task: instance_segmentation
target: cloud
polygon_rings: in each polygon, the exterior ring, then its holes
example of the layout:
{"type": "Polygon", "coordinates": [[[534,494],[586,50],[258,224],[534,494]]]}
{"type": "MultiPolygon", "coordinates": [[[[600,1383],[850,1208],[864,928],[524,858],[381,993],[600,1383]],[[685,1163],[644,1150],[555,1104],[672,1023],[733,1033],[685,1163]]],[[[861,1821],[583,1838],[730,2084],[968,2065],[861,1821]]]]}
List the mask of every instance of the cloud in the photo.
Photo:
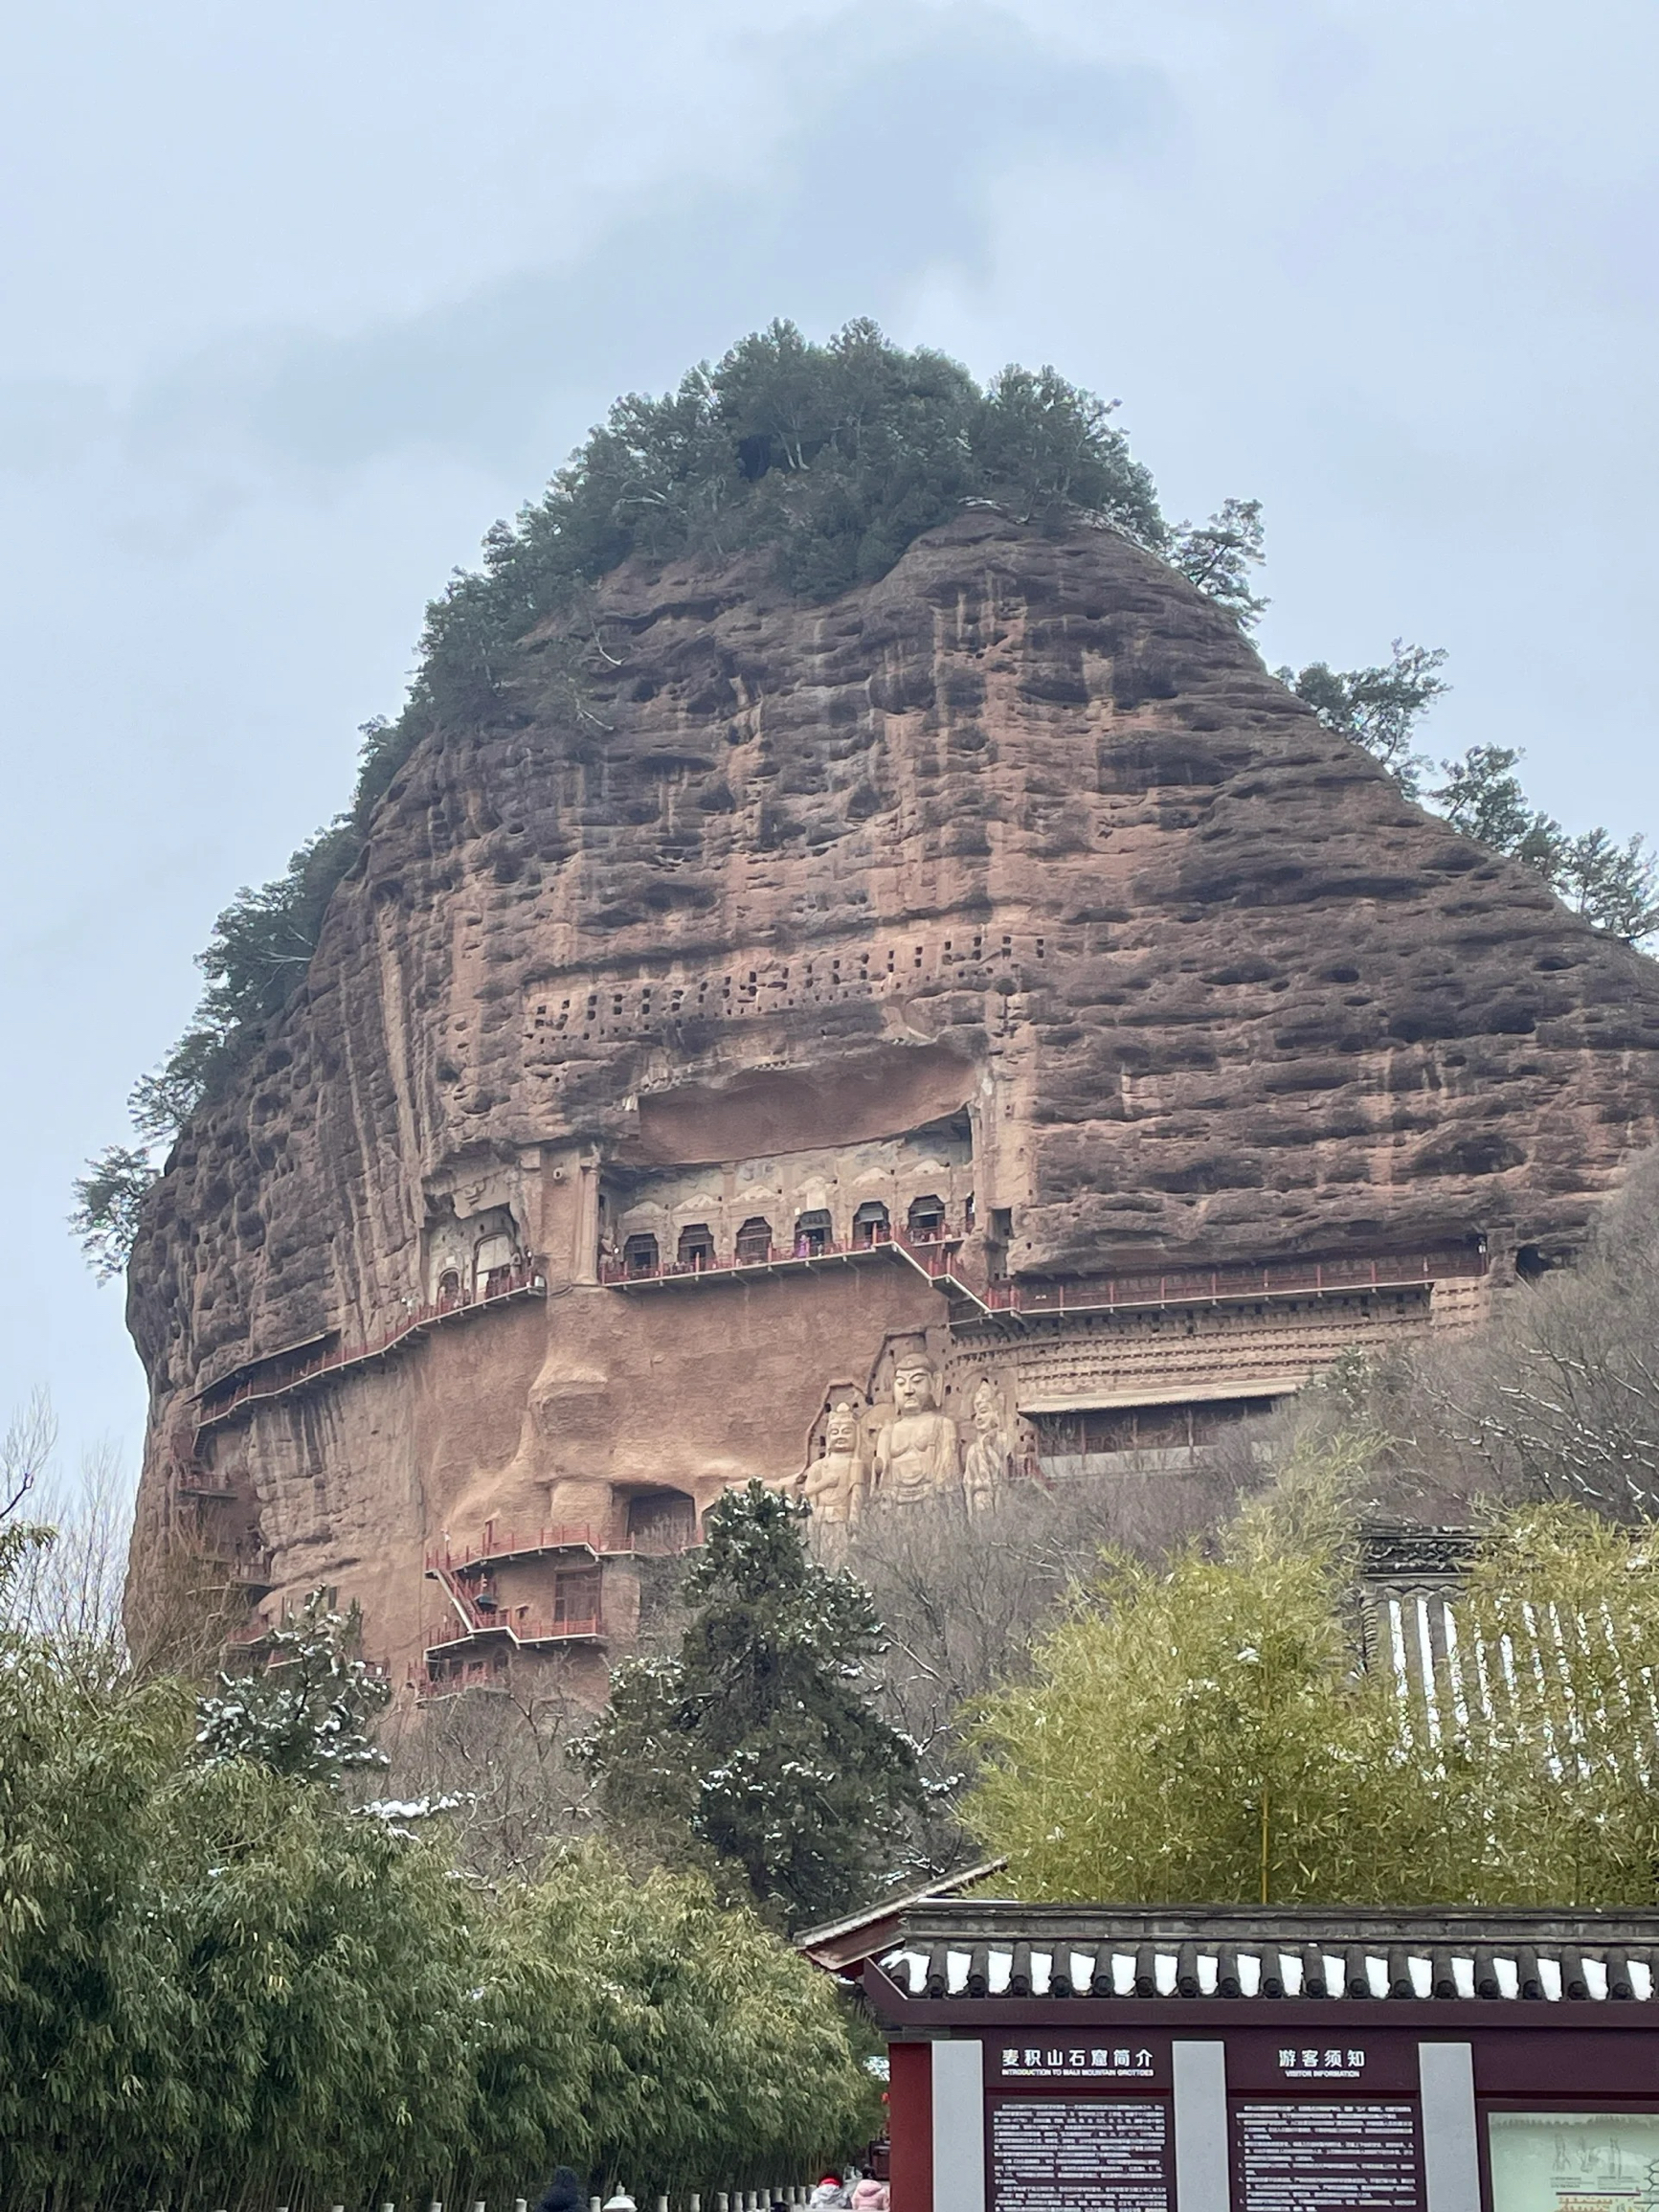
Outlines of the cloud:
{"type": "Polygon", "coordinates": [[[51,473],[80,459],[115,426],[115,413],[108,395],[94,385],[70,379],[43,377],[11,379],[0,384],[0,468],[32,475],[51,473]]]}
{"type": "Polygon", "coordinates": [[[1038,40],[1002,9],[976,7],[845,15],[809,33],[747,43],[733,79],[733,130],[752,129],[769,149],[757,171],[738,182],[664,177],[594,215],[584,246],[564,260],[497,280],[434,308],[378,321],[350,336],[271,330],[207,352],[145,390],[135,407],[134,435],[151,449],[199,442],[210,424],[218,437],[249,440],[278,463],[333,472],[401,451],[432,450],[524,482],[527,491],[563,457],[549,444],[573,419],[594,417],[619,387],[672,381],[697,353],[717,352],[749,327],[792,311],[804,321],[891,314],[929,271],[946,266],[970,277],[984,270],[998,175],[1029,157],[1125,158],[1165,130],[1174,102],[1164,79],[1144,63],[1108,64],[1038,40]]]}

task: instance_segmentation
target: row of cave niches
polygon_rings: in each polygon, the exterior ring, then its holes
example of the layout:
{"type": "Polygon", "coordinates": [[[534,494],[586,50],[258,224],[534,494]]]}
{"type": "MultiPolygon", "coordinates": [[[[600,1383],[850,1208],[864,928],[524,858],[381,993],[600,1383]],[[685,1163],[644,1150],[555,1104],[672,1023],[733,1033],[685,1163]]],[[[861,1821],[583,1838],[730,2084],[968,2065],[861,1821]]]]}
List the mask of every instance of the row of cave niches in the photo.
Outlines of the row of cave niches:
{"type": "Polygon", "coordinates": [[[1219,1444],[1230,1437],[1248,1437],[1252,1425],[1270,1416],[1279,1401],[1271,1396],[1244,1396],[1237,1399],[1161,1404],[1063,1413],[1039,1413],[1032,1416],[1039,1464],[1152,1451],[1191,1450],[1219,1444]]]}
{"type": "MultiPolygon", "coordinates": [[[[700,1221],[683,1226],[670,1257],[674,1274],[703,1274],[790,1259],[813,1259],[844,1251],[870,1251],[892,1243],[891,1216],[885,1201],[866,1201],[855,1208],[848,1244],[836,1242],[834,1218],[828,1209],[817,1208],[799,1213],[783,1240],[775,1237],[773,1224],[766,1216],[749,1216],[736,1228],[731,1255],[722,1258],[709,1224],[700,1221]]],[[[600,1246],[601,1280],[621,1281],[652,1277],[663,1271],[664,1252],[656,1233],[642,1230],[626,1235],[617,1262],[600,1246]]],[[[944,1200],[933,1192],[912,1199],[905,1214],[904,1237],[911,1245],[940,1245],[949,1235],[944,1200]]],[[[974,1229],[974,1199],[969,1194],[963,1232],[971,1235],[974,1229]]],[[[994,1214],[994,1231],[1007,1237],[1007,1214],[994,1214]]]]}
{"type": "Polygon", "coordinates": [[[900,995],[918,984],[947,982],[965,990],[1020,987],[1011,971],[1016,962],[1046,960],[1051,950],[1071,950],[1048,937],[980,931],[873,952],[837,956],[812,955],[685,981],[596,985],[559,994],[532,991],[527,1023],[530,1038],[586,1040],[628,1037],[649,1031],[654,1024],[727,1020],[855,999],[900,995]]]}

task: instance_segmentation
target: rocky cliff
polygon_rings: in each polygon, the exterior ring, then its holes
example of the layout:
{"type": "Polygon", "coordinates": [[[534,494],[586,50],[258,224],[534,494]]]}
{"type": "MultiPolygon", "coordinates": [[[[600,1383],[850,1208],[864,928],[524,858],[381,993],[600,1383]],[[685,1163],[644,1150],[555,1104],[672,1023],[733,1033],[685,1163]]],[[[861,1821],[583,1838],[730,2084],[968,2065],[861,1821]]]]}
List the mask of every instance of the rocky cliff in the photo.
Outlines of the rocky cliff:
{"type": "Polygon", "coordinates": [[[129,1316],[154,1398],[143,1527],[153,1530],[179,1465],[212,1463],[252,1501],[279,1592],[323,1578],[362,1588],[403,1625],[380,1641],[414,1650],[423,1546],[452,1524],[609,1510],[620,1483],[686,1491],[798,1463],[834,1377],[871,1392],[882,1346],[908,1331],[940,1345],[941,1300],[914,1270],[739,1284],[717,1314],[699,1291],[630,1298],[595,1279],[636,1218],[661,1237],[717,1205],[752,1220],[816,1193],[838,1244],[855,1170],[905,1201],[907,1159],[992,1273],[1018,1282],[1485,1248],[1502,1270],[1563,1255],[1631,1148],[1651,1140],[1659,1094],[1659,968],[1569,917],[1531,872],[1455,837],[1297,703],[1218,612],[1155,558],[1102,530],[1047,537],[980,510],[919,540],[882,582],[822,606],[789,599],[747,565],[628,565],[598,589],[576,685],[564,639],[532,634],[495,706],[473,726],[434,729],[382,802],[365,857],[335,897],[305,988],[227,1093],[195,1116],[151,1202],[132,1267],[129,1316]],[[537,1257],[535,1295],[199,1435],[201,1411],[314,1340],[344,1356],[456,1292],[467,1251],[504,1268],[537,1257]]]}

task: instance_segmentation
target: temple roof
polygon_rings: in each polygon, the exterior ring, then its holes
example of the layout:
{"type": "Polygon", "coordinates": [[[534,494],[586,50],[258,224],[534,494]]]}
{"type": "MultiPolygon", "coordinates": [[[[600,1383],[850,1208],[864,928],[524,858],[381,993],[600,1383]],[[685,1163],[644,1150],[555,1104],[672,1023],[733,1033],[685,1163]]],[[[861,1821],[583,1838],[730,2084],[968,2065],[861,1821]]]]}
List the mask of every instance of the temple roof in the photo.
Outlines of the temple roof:
{"type": "MultiPolygon", "coordinates": [[[[924,2000],[1090,1997],[1123,1999],[1308,1998],[1652,2003],[1659,1995],[1659,1912],[1413,1908],[1132,1907],[1022,1904],[1003,1899],[925,1902],[898,1911],[891,1943],[864,1953],[902,1998],[924,2000]]],[[[894,1916],[870,1921],[871,1934],[894,1929],[894,1916]]]]}

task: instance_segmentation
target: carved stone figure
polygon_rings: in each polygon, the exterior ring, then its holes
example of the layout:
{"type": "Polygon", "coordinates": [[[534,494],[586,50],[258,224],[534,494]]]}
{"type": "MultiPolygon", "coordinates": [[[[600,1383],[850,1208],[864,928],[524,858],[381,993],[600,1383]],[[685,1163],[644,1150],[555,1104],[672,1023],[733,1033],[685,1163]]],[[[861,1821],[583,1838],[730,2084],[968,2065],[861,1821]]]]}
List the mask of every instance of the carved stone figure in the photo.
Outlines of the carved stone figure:
{"type": "Polygon", "coordinates": [[[1013,1462],[1013,1446],[1008,1431],[1002,1392],[989,1376],[981,1378],[973,1393],[970,1405],[971,1433],[968,1437],[963,1478],[967,1505],[970,1513],[990,1507],[998,1488],[1010,1478],[1013,1462]]]}
{"type": "Polygon", "coordinates": [[[882,1428],[877,1443],[875,1472],[878,1496],[887,1504],[912,1503],[955,1490],[960,1481],[960,1443],[955,1423],[938,1410],[940,1388],[937,1371],[925,1350],[901,1351],[895,1362],[892,1381],[893,1415],[882,1428]]]}
{"type": "Polygon", "coordinates": [[[861,1406],[849,1398],[840,1398],[832,1405],[826,1420],[823,1448],[818,1457],[811,1462],[800,1480],[800,1493],[811,1509],[816,1527],[845,1531],[857,1524],[864,1504],[865,1473],[861,1406]]]}

